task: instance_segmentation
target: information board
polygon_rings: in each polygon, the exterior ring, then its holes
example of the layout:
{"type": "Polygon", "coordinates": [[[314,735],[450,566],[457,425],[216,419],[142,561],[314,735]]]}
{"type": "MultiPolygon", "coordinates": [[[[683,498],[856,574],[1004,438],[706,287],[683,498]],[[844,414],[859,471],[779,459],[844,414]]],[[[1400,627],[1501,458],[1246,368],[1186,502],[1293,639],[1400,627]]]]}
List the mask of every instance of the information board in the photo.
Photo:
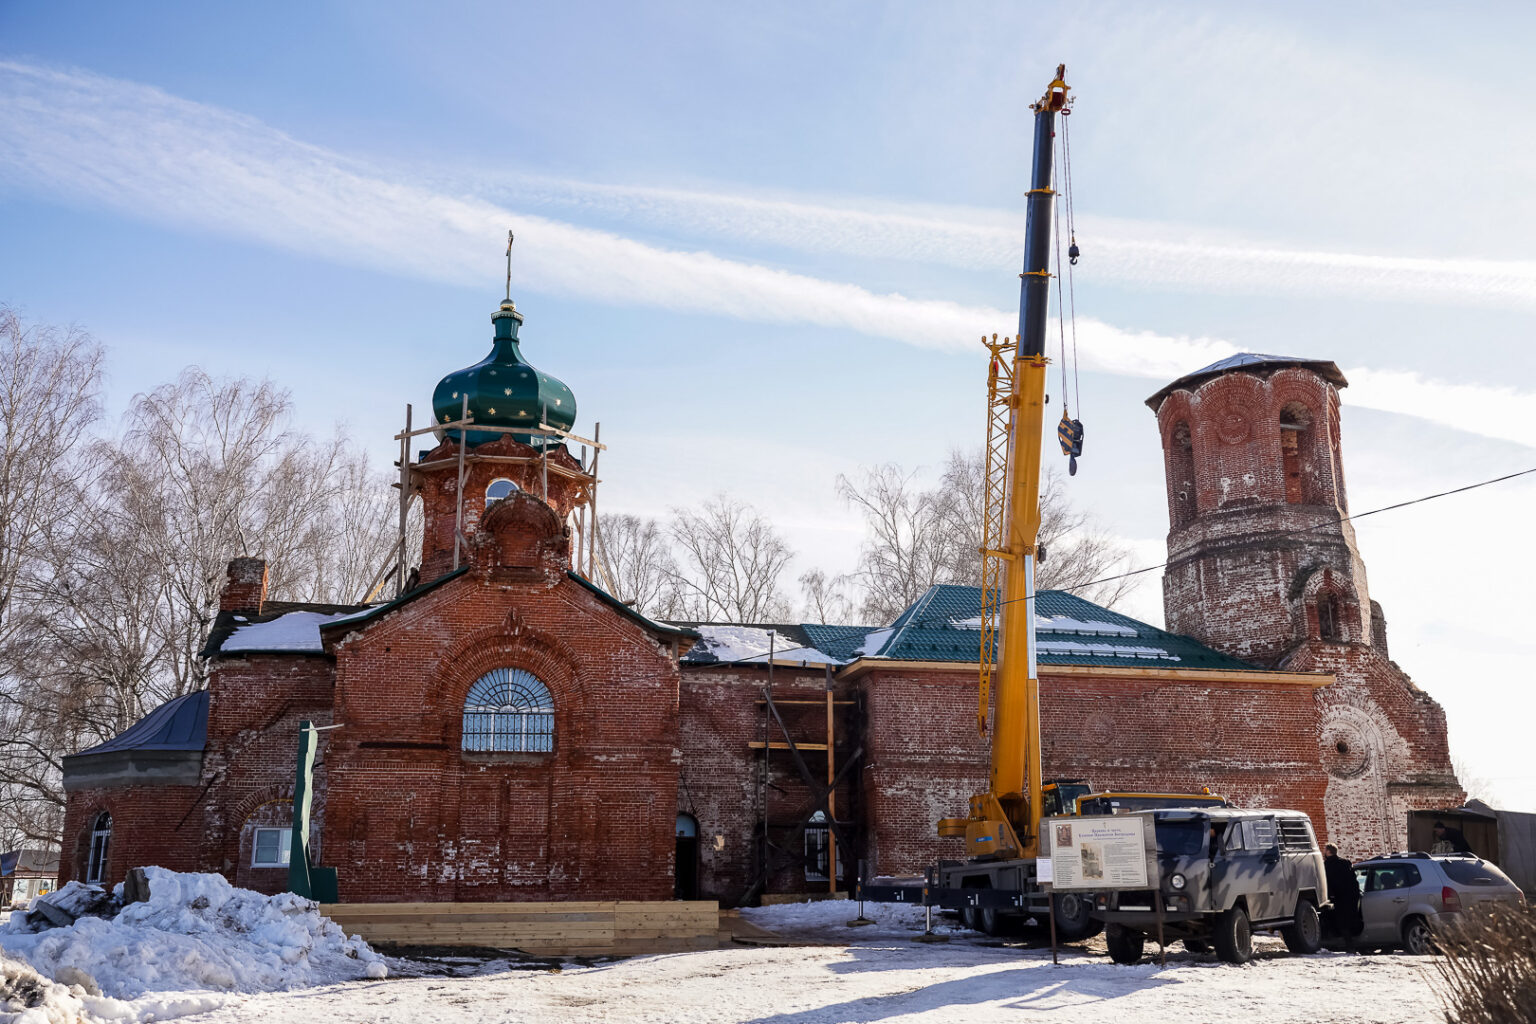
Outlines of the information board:
{"type": "Polygon", "coordinates": [[[1148,885],[1147,819],[1136,815],[1049,818],[1041,824],[1050,844],[1051,886],[1056,890],[1146,889],[1148,885]]]}

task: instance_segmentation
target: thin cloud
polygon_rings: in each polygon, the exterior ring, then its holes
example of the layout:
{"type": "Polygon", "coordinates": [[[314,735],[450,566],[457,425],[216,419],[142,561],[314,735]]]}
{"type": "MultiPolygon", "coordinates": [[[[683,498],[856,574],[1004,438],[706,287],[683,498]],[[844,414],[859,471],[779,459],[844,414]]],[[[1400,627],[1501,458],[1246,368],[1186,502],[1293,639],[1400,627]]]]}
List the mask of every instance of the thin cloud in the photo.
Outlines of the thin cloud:
{"type": "MultiPolygon", "coordinates": [[[[372,168],[298,140],[243,115],[183,100],[150,87],[83,73],[0,62],[0,177],[34,190],[104,207],[142,219],[246,238],[332,260],[464,285],[483,285],[488,277],[484,253],[497,252],[509,226],[518,233],[519,278],[525,287],[614,304],[661,307],[773,323],[811,324],[945,350],[972,350],[981,331],[1007,330],[1015,318],[1009,311],[871,290],[697,251],[669,250],[619,235],[508,209],[482,198],[386,179],[372,168]]],[[[1440,383],[1401,372],[1357,370],[1352,401],[1536,447],[1536,396],[1502,389],[1440,383]],[[1469,420],[1436,412],[1470,405],[1499,411],[1469,420]]],[[[1128,331],[1088,318],[1079,318],[1078,342],[1085,368],[1163,381],[1238,351],[1230,341],[1128,331]]],[[[785,214],[775,236],[808,229],[806,216],[785,214]]],[[[964,251],[965,226],[950,226],[956,252],[964,251]]],[[[878,231],[848,232],[869,244],[878,231]]],[[[870,223],[848,212],[849,223],[870,223]]]]}
{"type": "MultiPolygon", "coordinates": [[[[511,200],[591,214],[730,242],[908,261],[992,272],[1016,267],[1024,223],[1017,212],[931,205],[823,203],[709,192],[530,178],[491,177],[476,182],[479,189],[511,200]]],[[[1536,308],[1536,261],[1437,259],[1301,249],[1242,241],[1202,239],[1194,228],[1175,225],[1152,225],[1108,218],[1080,217],[1077,230],[1090,258],[1083,271],[1098,280],[1203,293],[1300,294],[1520,309],[1536,308]]]]}

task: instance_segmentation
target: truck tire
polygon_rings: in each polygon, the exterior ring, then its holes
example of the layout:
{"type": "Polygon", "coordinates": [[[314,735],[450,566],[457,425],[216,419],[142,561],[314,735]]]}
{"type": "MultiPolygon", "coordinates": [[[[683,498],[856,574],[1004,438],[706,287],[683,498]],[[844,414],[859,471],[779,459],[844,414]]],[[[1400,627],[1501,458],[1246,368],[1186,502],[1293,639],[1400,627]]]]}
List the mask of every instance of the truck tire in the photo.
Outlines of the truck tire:
{"type": "Polygon", "coordinates": [[[1058,939],[1063,942],[1078,942],[1092,937],[1104,929],[1104,924],[1090,916],[1090,900],[1075,892],[1054,893],[1051,897],[1058,939]]]}
{"type": "Polygon", "coordinates": [[[959,909],[959,920],[962,927],[972,930],[979,930],[977,919],[977,908],[966,906],[959,909]]]}
{"type": "Polygon", "coordinates": [[[1321,921],[1316,908],[1309,900],[1299,898],[1291,925],[1281,928],[1281,935],[1289,951],[1298,954],[1310,954],[1318,952],[1322,947],[1321,921]]]}
{"type": "Polygon", "coordinates": [[[990,936],[995,936],[1001,934],[1003,930],[1001,917],[996,908],[986,907],[977,909],[975,913],[976,921],[976,929],[990,936]]]}
{"type": "Polygon", "coordinates": [[[1115,963],[1129,965],[1138,963],[1142,958],[1145,941],[1144,933],[1113,923],[1105,928],[1105,939],[1108,952],[1115,963]]]}
{"type": "Polygon", "coordinates": [[[1252,936],[1249,918],[1243,907],[1237,906],[1218,915],[1213,937],[1218,958],[1227,963],[1246,964],[1252,957],[1252,936]]]}

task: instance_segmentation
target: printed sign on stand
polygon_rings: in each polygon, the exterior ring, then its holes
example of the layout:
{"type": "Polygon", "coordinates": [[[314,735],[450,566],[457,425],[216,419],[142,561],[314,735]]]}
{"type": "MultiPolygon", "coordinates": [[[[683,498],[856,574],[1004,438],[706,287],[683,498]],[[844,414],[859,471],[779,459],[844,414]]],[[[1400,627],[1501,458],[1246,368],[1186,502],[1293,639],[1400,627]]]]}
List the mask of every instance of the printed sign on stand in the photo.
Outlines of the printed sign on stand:
{"type": "Polygon", "coordinates": [[[1149,884],[1146,818],[1127,814],[1123,816],[1092,816],[1046,819],[1042,826],[1049,838],[1051,887],[1056,890],[1146,889],[1149,884]]]}

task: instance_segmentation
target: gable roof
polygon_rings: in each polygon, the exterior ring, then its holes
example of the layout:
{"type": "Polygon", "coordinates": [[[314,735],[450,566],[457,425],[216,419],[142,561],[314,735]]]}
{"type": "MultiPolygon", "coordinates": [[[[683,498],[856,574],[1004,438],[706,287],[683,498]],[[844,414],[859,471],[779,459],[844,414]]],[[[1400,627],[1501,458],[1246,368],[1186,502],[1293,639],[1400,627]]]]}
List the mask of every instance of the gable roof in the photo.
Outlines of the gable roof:
{"type": "Polygon", "coordinates": [[[1146,404],[1156,412],[1166,396],[1175,390],[1190,389],[1207,379],[1235,370],[1258,371],[1267,368],[1277,368],[1285,366],[1300,366],[1311,370],[1338,387],[1348,387],[1348,382],[1336,364],[1331,361],[1289,356],[1252,353],[1240,353],[1217,361],[1205,367],[1180,377],[1159,390],[1146,400],[1146,404]]]}
{"type": "MultiPolygon", "coordinates": [[[[683,660],[685,664],[758,664],[768,661],[768,630],[776,634],[774,661],[843,665],[862,659],[976,664],[979,660],[981,592],[977,587],[943,584],[930,587],[888,627],[826,625],[690,623],[703,637],[683,660]]],[[[1177,635],[1102,607],[1064,591],[1040,591],[1036,597],[1037,661],[1043,665],[1080,665],[1229,670],[1253,670],[1253,666],[1205,646],[1187,636],[1177,635]]]]}

